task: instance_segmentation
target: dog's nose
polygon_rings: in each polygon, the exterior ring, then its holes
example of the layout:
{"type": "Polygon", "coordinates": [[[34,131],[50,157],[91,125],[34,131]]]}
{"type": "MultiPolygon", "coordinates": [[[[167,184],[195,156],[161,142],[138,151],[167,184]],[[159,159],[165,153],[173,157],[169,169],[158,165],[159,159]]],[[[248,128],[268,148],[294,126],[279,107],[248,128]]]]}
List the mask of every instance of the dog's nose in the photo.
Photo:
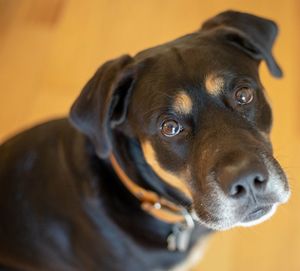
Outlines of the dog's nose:
{"type": "Polygon", "coordinates": [[[268,172],[266,168],[263,163],[256,159],[252,157],[244,156],[243,158],[235,159],[234,160],[230,159],[217,169],[217,179],[219,182],[226,195],[232,198],[238,198],[238,199],[250,197],[254,197],[255,201],[257,194],[264,192],[268,181],[268,172]]]}

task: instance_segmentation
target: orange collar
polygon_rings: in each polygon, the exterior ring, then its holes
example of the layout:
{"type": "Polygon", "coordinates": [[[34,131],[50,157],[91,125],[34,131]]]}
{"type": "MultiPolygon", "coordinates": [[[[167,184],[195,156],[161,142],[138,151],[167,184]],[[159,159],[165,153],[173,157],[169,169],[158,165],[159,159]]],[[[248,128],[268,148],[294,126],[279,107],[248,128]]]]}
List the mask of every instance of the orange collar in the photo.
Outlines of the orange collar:
{"type": "Polygon", "coordinates": [[[183,206],[179,206],[168,200],[159,196],[159,195],[152,191],[147,190],[143,188],[138,185],[127,176],[117,161],[114,155],[112,153],[109,158],[113,168],[125,187],[138,199],[141,201],[141,205],[142,209],[146,211],[155,217],[165,222],[174,224],[177,223],[181,223],[185,221],[185,215],[187,211],[183,206]]]}

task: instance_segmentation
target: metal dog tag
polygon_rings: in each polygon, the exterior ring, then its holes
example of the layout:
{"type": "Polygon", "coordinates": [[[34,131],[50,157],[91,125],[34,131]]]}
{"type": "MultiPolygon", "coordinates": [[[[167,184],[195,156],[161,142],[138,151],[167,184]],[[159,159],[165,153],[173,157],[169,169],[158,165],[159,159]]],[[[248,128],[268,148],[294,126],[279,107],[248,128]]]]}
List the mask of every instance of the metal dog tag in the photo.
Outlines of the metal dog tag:
{"type": "Polygon", "coordinates": [[[177,247],[177,240],[176,240],[177,238],[173,231],[172,232],[168,237],[167,240],[168,246],[168,250],[173,251],[175,251],[177,247]]]}
{"type": "Polygon", "coordinates": [[[189,245],[191,237],[192,232],[194,228],[194,222],[190,214],[186,211],[184,213],[185,222],[179,224],[175,224],[173,227],[171,234],[167,237],[168,248],[170,251],[174,251],[178,250],[179,251],[186,251],[189,245]]]}
{"type": "Polygon", "coordinates": [[[168,243],[168,249],[172,251],[176,251],[177,250],[182,251],[186,251],[186,250],[188,247],[190,240],[192,229],[188,228],[186,228],[182,225],[181,224],[178,224],[174,225],[172,232],[168,237],[167,241],[168,243]]]}

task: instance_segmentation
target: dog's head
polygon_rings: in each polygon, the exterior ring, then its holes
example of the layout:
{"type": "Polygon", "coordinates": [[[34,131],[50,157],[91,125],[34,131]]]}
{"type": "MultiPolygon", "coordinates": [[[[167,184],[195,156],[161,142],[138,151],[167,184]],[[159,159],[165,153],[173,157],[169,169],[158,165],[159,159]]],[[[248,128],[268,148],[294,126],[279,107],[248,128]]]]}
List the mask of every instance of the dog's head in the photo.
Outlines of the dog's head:
{"type": "Polygon", "coordinates": [[[271,110],[264,94],[264,89],[259,79],[258,67],[261,60],[265,60],[269,69],[274,76],[280,77],[282,73],[272,55],[271,51],[277,32],[276,24],[269,20],[243,13],[229,11],[220,14],[204,23],[200,30],[165,44],[140,52],[134,58],[127,55],[105,63],[88,83],[71,109],[71,121],[76,127],[90,138],[94,145],[98,156],[106,159],[111,152],[115,152],[118,136],[137,142],[141,157],[135,157],[140,164],[143,160],[157,178],[165,184],[179,190],[192,200],[193,207],[201,223],[213,229],[223,230],[240,225],[244,226],[256,224],[270,217],[274,212],[278,204],[286,202],[289,196],[289,188],[284,172],[273,156],[269,136],[272,120],[271,110]]]}

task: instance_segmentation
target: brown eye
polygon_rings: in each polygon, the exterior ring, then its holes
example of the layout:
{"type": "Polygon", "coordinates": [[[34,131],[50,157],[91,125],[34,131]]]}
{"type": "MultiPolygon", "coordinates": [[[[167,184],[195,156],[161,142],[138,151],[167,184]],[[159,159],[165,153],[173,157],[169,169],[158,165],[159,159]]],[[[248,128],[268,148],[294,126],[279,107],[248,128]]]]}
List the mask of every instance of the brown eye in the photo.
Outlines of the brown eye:
{"type": "Polygon", "coordinates": [[[253,90],[252,88],[244,87],[239,89],[238,89],[235,94],[235,98],[238,104],[242,105],[249,104],[251,102],[252,102],[254,96],[253,95],[253,90]]]}
{"type": "Polygon", "coordinates": [[[164,120],[161,125],[160,129],[162,134],[167,137],[172,137],[177,135],[182,131],[182,127],[178,122],[178,121],[171,119],[167,119],[169,120],[164,120]]]}

